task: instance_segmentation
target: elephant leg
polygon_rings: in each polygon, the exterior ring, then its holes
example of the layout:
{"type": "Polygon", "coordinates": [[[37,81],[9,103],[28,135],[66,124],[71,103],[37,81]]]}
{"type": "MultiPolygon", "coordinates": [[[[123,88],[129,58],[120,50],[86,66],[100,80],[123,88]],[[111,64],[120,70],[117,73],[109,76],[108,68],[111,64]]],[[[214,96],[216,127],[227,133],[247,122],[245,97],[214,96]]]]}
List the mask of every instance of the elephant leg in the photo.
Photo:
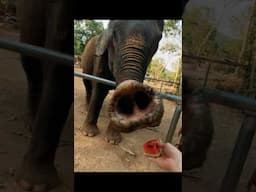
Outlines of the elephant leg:
{"type": "Polygon", "coordinates": [[[19,184],[24,188],[28,187],[31,188],[50,188],[55,186],[59,183],[57,172],[54,166],[54,161],[56,150],[59,140],[61,131],[63,127],[69,111],[72,101],[72,85],[71,81],[73,76],[72,70],[61,67],[55,67],[55,74],[49,74],[46,80],[48,83],[44,88],[36,119],[33,126],[32,138],[30,142],[29,148],[23,159],[23,161],[18,171],[16,176],[19,184]]]}
{"type": "Polygon", "coordinates": [[[93,83],[93,86],[92,93],[89,105],[88,110],[87,116],[84,122],[81,130],[83,135],[88,136],[94,136],[98,134],[99,132],[99,130],[96,124],[97,124],[97,120],[102,106],[104,100],[110,89],[110,87],[99,83],[93,83]]]}
{"type": "MultiPolygon", "coordinates": [[[[73,100],[73,68],[56,63],[50,62],[43,63],[43,78],[44,80],[42,92],[38,109],[32,129],[33,129],[31,140],[27,151],[16,174],[16,180],[20,188],[32,191],[46,191],[58,184],[59,180],[57,172],[54,163],[55,155],[61,132],[66,120],[71,105],[73,100]]],[[[45,47],[51,49],[61,51],[73,55],[72,30],[72,19],[70,5],[61,1],[56,1],[49,3],[49,7],[47,7],[47,17],[49,17],[46,23],[45,47]]],[[[34,34],[34,30],[31,28],[30,33],[34,34]]],[[[31,27],[36,29],[36,25],[31,27]]],[[[36,22],[40,24],[40,20],[36,22]]]]}
{"type": "Polygon", "coordinates": [[[84,79],[83,78],[83,82],[86,90],[86,96],[85,100],[86,100],[87,109],[88,109],[92,93],[92,86],[91,81],[84,79]]]}
{"type": "Polygon", "coordinates": [[[40,60],[32,58],[32,57],[25,56],[21,56],[21,58],[24,70],[26,74],[28,87],[28,95],[27,99],[28,107],[28,113],[26,122],[26,126],[31,130],[32,130],[33,123],[35,119],[38,110],[38,106],[40,101],[42,89],[43,80],[42,73],[42,68],[40,60]]]}
{"type": "MultiPolygon", "coordinates": [[[[30,3],[30,6],[26,6],[27,3],[26,0],[22,0],[17,3],[20,22],[20,41],[30,44],[38,46],[44,46],[45,29],[45,25],[42,25],[44,19],[42,15],[43,13],[43,4],[36,4],[34,5],[30,3]]],[[[23,55],[21,55],[21,60],[24,70],[26,74],[28,86],[28,94],[27,98],[28,108],[26,120],[26,125],[31,131],[32,125],[35,119],[37,112],[39,102],[41,97],[43,77],[42,76],[42,67],[41,62],[39,59],[23,55]]]]}
{"type": "Polygon", "coordinates": [[[106,141],[112,144],[119,144],[121,141],[121,136],[120,131],[117,130],[119,129],[114,128],[115,124],[114,126],[113,122],[110,121],[110,122],[106,131],[106,138],[105,136],[106,141]]]}

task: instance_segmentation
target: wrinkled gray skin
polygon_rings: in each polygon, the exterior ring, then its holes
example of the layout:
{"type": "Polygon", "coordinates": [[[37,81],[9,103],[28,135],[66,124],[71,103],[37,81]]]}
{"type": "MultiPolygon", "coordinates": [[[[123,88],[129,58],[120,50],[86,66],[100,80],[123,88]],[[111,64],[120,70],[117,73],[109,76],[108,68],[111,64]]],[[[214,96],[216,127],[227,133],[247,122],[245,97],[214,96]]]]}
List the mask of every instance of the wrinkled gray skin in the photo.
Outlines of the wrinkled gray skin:
{"type": "MultiPolygon", "coordinates": [[[[163,112],[162,101],[156,97],[154,92],[150,87],[142,85],[147,68],[158,47],[158,44],[161,38],[164,24],[163,20],[114,20],[109,23],[108,29],[101,34],[92,38],[87,44],[81,58],[81,63],[84,73],[90,74],[117,82],[117,90],[111,100],[109,109],[111,121],[107,129],[107,141],[116,144],[121,141],[120,131],[128,132],[147,126],[155,126],[159,125],[163,112]]],[[[111,87],[102,84],[84,80],[86,91],[86,99],[88,107],[88,114],[82,128],[82,133],[87,136],[94,136],[100,132],[96,124],[103,101],[111,87]]]]}
{"type": "MultiPolygon", "coordinates": [[[[16,173],[17,188],[31,191],[46,191],[59,183],[57,171],[54,165],[54,160],[57,146],[59,142],[61,131],[65,123],[71,105],[73,100],[73,67],[64,66],[50,61],[42,61],[39,59],[21,55],[22,64],[27,77],[28,87],[28,120],[27,125],[32,129],[32,137],[29,146],[19,167],[16,173]]],[[[73,55],[73,35],[72,26],[73,22],[71,8],[71,1],[66,1],[54,0],[50,1],[36,0],[19,0],[17,5],[20,33],[20,41],[73,55]]]]}

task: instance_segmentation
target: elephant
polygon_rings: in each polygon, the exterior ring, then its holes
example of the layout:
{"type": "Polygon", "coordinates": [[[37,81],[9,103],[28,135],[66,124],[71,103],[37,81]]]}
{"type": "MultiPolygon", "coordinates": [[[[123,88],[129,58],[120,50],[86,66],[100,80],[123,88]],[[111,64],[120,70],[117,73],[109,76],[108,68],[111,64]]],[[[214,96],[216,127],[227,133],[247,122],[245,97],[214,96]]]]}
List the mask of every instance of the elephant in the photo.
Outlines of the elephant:
{"type": "MultiPolygon", "coordinates": [[[[85,47],[81,57],[81,65],[84,73],[115,81],[117,86],[110,100],[108,111],[110,118],[110,122],[107,128],[106,135],[106,140],[113,144],[118,144],[121,140],[121,136],[120,132],[130,132],[143,127],[150,126],[154,127],[159,125],[164,111],[162,101],[151,87],[142,84],[145,76],[146,70],[153,56],[157,50],[160,39],[161,41],[164,24],[164,20],[111,20],[107,29],[100,34],[90,39],[85,47]]],[[[81,129],[84,136],[94,136],[98,134],[99,130],[96,124],[104,99],[112,87],[100,83],[84,80],[86,92],[86,101],[88,108],[88,113],[81,129]]]]}
{"type": "MultiPolygon", "coordinates": [[[[19,189],[34,191],[45,191],[57,185],[59,182],[57,171],[54,165],[55,155],[62,128],[63,128],[73,101],[73,69],[72,62],[69,66],[47,61],[43,61],[39,59],[21,54],[21,62],[26,75],[28,87],[28,120],[27,125],[32,129],[32,137],[27,150],[19,167],[16,172],[16,182],[19,189]]],[[[38,46],[68,54],[73,56],[73,22],[71,6],[72,1],[46,1],[38,0],[34,1],[24,0],[19,0],[17,6],[17,15],[19,20],[20,36],[20,41],[26,43],[38,46]]]]}
{"type": "Polygon", "coordinates": [[[209,104],[208,105],[207,99],[203,93],[201,89],[193,89],[189,84],[187,77],[183,75],[182,90],[182,107],[183,113],[181,135],[182,135],[180,143],[179,148],[182,152],[183,161],[182,164],[183,170],[188,170],[196,168],[201,167],[206,159],[208,151],[212,141],[214,130],[213,122],[209,104]]]}

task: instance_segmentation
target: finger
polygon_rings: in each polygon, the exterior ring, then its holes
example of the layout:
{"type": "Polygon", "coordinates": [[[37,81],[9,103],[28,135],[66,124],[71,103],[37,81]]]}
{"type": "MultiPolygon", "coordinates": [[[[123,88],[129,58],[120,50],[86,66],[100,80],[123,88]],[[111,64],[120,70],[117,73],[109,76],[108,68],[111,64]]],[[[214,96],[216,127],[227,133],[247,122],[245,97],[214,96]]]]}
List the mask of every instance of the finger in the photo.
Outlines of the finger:
{"type": "Polygon", "coordinates": [[[167,144],[163,144],[163,153],[167,156],[171,158],[173,158],[181,155],[181,153],[176,147],[169,143],[165,143],[167,144]]]}
{"type": "Polygon", "coordinates": [[[163,148],[165,144],[166,143],[159,143],[158,147],[159,146],[161,148],[163,148]]]}

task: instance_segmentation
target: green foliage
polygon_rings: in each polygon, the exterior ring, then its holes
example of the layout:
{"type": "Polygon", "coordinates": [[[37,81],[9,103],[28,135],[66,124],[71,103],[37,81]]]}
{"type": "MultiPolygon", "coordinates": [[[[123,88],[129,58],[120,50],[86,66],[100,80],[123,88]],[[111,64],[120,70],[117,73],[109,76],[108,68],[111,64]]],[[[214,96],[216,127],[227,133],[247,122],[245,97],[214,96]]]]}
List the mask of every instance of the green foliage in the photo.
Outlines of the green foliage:
{"type": "MultiPolygon", "coordinates": [[[[214,24],[209,22],[209,20],[214,20],[211,16],[211,15],[208,8],[200,7],[194,7],[196,8],[186,10],[186,14],[184,14],[183,27],[183,52],[194,55],[198,54],[197,53],[198,47],[207,35],[210,30],[212,30],[213,25],[214,24]]],[[[211,55],[211,54],[216,52],[217,48],[217,42],[215,41],[216,33],[216,29],[214,28],[205,46],[203,49],[202,55],[211,55]]]]}
{"type": "Polygon", "coordinates": [[[162,58],[155,58],[157,59],[152,59],[151,63],[150,64],[147,69],[147,73],[153,78],[160,78],[158,77],[163,76],[163,73],[165,69],[163,65],[162,66],[163,61],[162,58]]]}
{"type": "Polygon", "coordinates": [[[181,80],[182,76],[182,61],[181,58],[177,66],[177,70],[176,74],[177,74],[175,81],[178,82],[181,80]]]}
{"type": "Polygon", "coordinates": [[[164,29],[164,31],[163,29],[164,33],[166,36],[177,35],[181,34],[182,31],[180,27],[179,26],[179,20],[165,20],[164,29]]]}
{"type": "Polygon", "coordinates": [[[203,41],[207,38],[206,42],[203,46],[200,52],[200,55],[222,59],[237,60],[240,54],[243,36],[244,27],[243,27],[245,19],[245,13],[238,15],[229,20],[233,30],[238,31],[238,34],[240,34],[240,38],[233,38],[216,30],[218,25],[219,26],[221,22],[221,17],[220,21],[216,22],[216,20],[212,15],[209,8],[205,7],[194,7],[186,10],[186,14],[184,14],[183,23],[183,52],[187,54],[196,55],[199,47],[203,41]]]}
{"type": "MultiPolygon", "coordinates": [[[[155,58],[154,60],[153,58],[150,64],[147,69],[147,74],[151,77],[156,79],[160,79],[168,81],[173,80],[175,80],[176,74],[176,72],[172,72],[167,70],[163,64],[163,59],[161,58],[155,58]]],[[[181,67],[180,69],[180,76],[181,74],[181,67]]]]}
{"type": "Polygon", "coordinates": [[[172,43],[167,43],[159,49],[164,52],[169,52],[169,53],[177,51],[178,48],[176,44],[172,43]]]}
{"type": "Polygon", "coordinates": [[[94,36],[99,34],[104,30],[103,23],[92,20],[84,20],[78,21],[80,20],[75,20],[74,23],[74,51],[75,55],[80,55],[82,52],[84,48],[84,47],[89,40],[90,39],[94,36]]]}
{"type": "MultiPolygon", "coordinates": [[[[181,39],[182,29],[181,24],[182,24],[180,20],[165,20],[164,30],[163,35],[163,40],[165,40],[161,43],[159,48],[160,52],[164,53],[168,57],[172,57],[173,55],[178,56],[176,55],[181,55],[181,47],[182,49],[181,39]]],[[[177,80],[177,78],[181,77],[181,65],[180,68],[180,73],[169,71],[163,63],[163,58],[159,58],[153,59],[148,69],[148,73],[151,77],[168,81],[173,81],[177,80]]],[[[170,61],[165,61],[165,63],[168,63],[170,61]]],[[[176,66],[177,66],[181,63],[177,63],[176,66]]],[[[175,63],[171,63],[174,64],[175,66],[175,63]]]]}
{"type": "MultiPolygon", "coordinates": [[[[180,21],[178,20],[165,20],[164,31],[164,36],[168,38],[169,38],[177,39],[179,42],[180,35],[181,37],[182,30],[181,26],[178,25],[180,25],[180,21]]],[[[176,42],[172,41],[173,42],[166,42],[160,49],[162,52],[173,53],[181,50],[181,43],[177,43],[177,40],[176,42]]]]}

